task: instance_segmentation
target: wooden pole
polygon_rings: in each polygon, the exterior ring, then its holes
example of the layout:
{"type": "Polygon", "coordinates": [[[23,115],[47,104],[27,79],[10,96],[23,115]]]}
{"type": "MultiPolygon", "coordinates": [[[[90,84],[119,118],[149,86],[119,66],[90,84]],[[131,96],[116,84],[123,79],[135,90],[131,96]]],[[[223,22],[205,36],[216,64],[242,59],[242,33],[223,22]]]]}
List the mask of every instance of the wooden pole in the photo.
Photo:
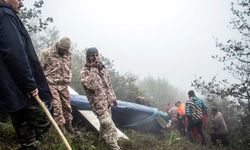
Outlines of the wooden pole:
{"type": "Polygon", "coordinates": [[[42,101],[38,95],[36,95],[35,98],[36,100],[44,111],[54,127],[55,127],[56,130],[60,136],[68,150],[72,150],[72,149],[68,142],[63,134],[55,121],[51,115],[47,108],[42,101]]]}

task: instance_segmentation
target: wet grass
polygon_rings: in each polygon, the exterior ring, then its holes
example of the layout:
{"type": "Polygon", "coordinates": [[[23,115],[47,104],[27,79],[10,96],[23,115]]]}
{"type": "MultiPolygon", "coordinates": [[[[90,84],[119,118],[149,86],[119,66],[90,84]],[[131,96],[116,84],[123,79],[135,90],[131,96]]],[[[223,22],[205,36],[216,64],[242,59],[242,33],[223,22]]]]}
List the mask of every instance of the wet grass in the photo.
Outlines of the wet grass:
{"type": "MultiPolygon", "coordinates": [[[[209,145],[205,147],[198,144],[194,144],[189,142],[185,136],[181,136],[177,131],[173,130],[167,131],[163,131],[157,134],[147,133],[138,132],[133,130],[125,130],[124,132],[131,140],[120,140],[119,144],[123,150],[197,150],[220,149],[224,149],[219,147],[213,147],[209,145]]],[[[82,134],[72,134],[66,133],[65,136],[70,144],[73,150],[109,150],[109,146],[101,139],[96,131],[92,131],[87,128],[76,129],[82,134]]],[[[16,138],[14,130],[10,122],[8,122],[0,125],[0,150],[15,150],[19,148],[19,145],[16,138]]],[[[45,140],[41,142],[40,147],[41,150],[66,150],[65,146],[60,138],[52,127],[45,136],[45,140]]]]}

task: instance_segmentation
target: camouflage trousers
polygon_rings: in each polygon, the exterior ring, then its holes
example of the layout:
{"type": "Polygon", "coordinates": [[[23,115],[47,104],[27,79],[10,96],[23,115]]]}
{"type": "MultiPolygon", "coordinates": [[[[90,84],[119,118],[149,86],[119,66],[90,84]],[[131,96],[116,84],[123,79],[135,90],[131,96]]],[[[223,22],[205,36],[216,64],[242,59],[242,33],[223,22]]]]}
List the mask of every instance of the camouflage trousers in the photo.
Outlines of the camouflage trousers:
{"type": "Polygon", "coordinates": [[[68,125],[72,123],[73,118],[71,114],[72,113],[72,109],[70,103],[70,97],[68,87],[68,85],[64,86],[58,85],[49,85],[51,93],[52,93],[53,98],[52,102],[54,110],[54,112],[53,116],[56,122],[59,126],[62,126],[66,124],[68,125]]]}
{"type": "Polygon", "coordinates": [[[18,110],[20,111],[10,113],[10,115],[12,122],[13,126],[15,129],[19,142],[21,145],[23,149],[32,149],[36,148],[38,143],[43,139],[43,134],[48,131],[49,127],[50,127],[50,123],[49,123],[45,114],[39,106],[33,106],[24,109],[18,110]]]}
{"type": "Polygon", "coordinates": [[[112,150],[120,150],[120,147],[118,146],[117,139],[117,132],[116,127],[112,119],[111,110],[107,110],[109,111],[105,111],[102,115],[98,116],[97,116],[99,120],[100,124],[100,135],[106,142],[107,143],[109,144],[112,150]]]}

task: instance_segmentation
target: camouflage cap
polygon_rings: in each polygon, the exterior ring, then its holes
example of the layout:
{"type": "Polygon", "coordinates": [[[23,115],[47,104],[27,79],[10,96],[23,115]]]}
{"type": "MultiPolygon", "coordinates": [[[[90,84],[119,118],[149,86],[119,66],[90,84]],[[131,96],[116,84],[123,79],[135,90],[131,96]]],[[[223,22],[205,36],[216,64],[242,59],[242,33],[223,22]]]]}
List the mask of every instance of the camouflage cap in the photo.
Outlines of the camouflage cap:
{"type": "Polygon", "coordinates": [[[62,37],[58,43],[58,47],[62,49],[66,50],[70,49],[71,45],[71,42],[69,38],[67,37],[63,37],[63,39],[62,37]]]}

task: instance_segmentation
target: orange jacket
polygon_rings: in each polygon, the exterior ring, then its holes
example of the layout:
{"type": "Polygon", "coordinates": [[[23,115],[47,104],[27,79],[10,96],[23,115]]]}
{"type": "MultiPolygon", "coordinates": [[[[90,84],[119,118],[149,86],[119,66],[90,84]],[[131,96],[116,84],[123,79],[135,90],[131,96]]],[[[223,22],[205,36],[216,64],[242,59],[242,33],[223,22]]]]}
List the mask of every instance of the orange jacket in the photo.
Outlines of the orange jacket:
{"type": "Polygon", "coordinates": [[[185,105],[182,103],[181,103],[178,108],[177,113],[178,111],[179,116],[184,116],[185,114],[185,105]]]}

